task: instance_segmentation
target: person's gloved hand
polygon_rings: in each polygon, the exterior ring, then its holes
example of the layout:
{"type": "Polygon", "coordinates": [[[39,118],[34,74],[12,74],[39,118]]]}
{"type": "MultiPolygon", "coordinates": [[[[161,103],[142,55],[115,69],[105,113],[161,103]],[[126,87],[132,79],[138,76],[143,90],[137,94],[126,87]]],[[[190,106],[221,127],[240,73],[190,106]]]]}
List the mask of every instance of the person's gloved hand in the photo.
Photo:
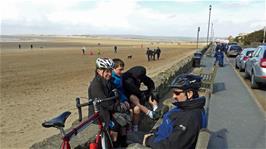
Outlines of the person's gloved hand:
{"type": "Polygon", "coordinates": [[[128,109],[126,104],[124,103],[120,103],[121,112],[126,112],[128,109]]]}
{"type": "Polygon", "coordinates": [[[130,109],[130,104],[126,101],[123,103],[126,105],[127,109],[130,109]]]}

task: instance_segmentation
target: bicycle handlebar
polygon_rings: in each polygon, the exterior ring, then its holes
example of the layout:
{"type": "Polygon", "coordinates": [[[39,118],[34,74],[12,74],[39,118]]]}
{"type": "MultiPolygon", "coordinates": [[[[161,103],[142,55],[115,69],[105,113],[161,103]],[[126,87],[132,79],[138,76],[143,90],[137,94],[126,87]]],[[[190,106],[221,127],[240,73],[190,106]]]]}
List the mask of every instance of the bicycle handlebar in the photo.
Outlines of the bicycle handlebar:
{"type": "Polygon", "coordinates": [[[77,97],[76,100],[76,106],[78,110],[79,117],[79,121],[82,121],[82,113],[81,108],[85,106],[93,105],[95,106],[100,103],[103,102],[113,100],[119,97],[119,95],[116,89],[112,90],[114,92],[114,96],[107,98],[102,99],[98,98],[93,99],[89,99],[88,102],[84,103],[81,104],[80,101],[80,97],[77,97]]]}

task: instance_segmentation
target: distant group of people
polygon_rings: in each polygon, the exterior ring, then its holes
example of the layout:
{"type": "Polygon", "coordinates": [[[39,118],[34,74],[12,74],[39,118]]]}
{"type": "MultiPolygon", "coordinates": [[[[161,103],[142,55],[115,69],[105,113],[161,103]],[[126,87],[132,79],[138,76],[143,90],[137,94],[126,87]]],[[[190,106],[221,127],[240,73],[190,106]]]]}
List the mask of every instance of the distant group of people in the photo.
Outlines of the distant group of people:
{"type": "MultiPolygon", "coordinates": [[[[96,63],[95,77],[91,82],[88,89],[88,95],[90,99],[97,98],[103,99],[113,96],[113,88],[117,89],[119,94],[119,98],[113,101],[108,101],[100,103],[100,117],[103,119],[104,127],[111,131],[111,137],[113,142],[114,148],[127,146],[127,129],[135,132],[139,131],[138,126],[140,119],[140,113],[142,112],[150,118],[153,119],[158,119],[159,117],[158,99],[155,95],[155,85],[152,79],[146,75],[146,69],[142,66],[134,66],[124,73],[123,72],[125,65],[121,59],[97,58],[96,63]],[[142,83],[147,86],[147,91],[141,91],[140,87],[142,83]],[[152,108],[150,109],[145,106],[145,102],[148,102],[152,108]],[[130,113],[134,114],[131,120],[130,113]]],[[[206,126],[206,120],[204,116],[204,111],[205,97],[200,97],[198,93],[201,82],[201,78],[197,76],[188,74],[184,74],[177,78],[171,86],[173,94],[173,98],[172,102],[175,107],[163,115],[163,122],[158,128],[150,133],[143,135],[141,141],[135,142],[154,148],[167,148],[171,149],[182,148],[195,148],[198,134],[200,129],[206,126]]],[[[89,106],[90,116],[94,111],[93,106],[89,106]]]]}
{"type": "MultiPolygon", "coordinates": [[[[19,44],[18,47],[20,50],[22,48],[21,44],[19,44]]],[[[30,48],[33,49],[33,45],[31,43],[30,48]]]]}
{"type": "MultiPolygon", "coordinates": [[[[85,55],[86,53],[86,47],[82,47],[81,49],[82,55],[85,55]]],[[[114,53],[117,53],[118,48],[115,44],[114,49],[114,53]]],[[[97,50],[97,55],[101,55],[101,51],[99,47],[97,50]]],[[[91,50],[90,55],[93,55],[93,53],[91,50]]],[[[99,42],[98,45],[99,46],[100,46],[99,42]]]]}
{"type": "Polygon", "coordinates": [[[157,60],[161,59],[160,58],[161,52],[161,50],[158,46],[157,49],[153,49],[153,50],[148,47],[146,53],[146,54],[148,61],[155,60],[157,55],[157,60]]]}
{"type": "MultiPolygon", "coordinates": [[[[86,55],[86,51],[87,51],[86,47],[82,47],[81,49],[82,55],[86,55]]],[[[97,50],[97,55],[101,55],[101,51],[99,47],[97,50]]],[[[94,53],[91,49],[89,52],[89,55],[93,55],[94,53]]]]}

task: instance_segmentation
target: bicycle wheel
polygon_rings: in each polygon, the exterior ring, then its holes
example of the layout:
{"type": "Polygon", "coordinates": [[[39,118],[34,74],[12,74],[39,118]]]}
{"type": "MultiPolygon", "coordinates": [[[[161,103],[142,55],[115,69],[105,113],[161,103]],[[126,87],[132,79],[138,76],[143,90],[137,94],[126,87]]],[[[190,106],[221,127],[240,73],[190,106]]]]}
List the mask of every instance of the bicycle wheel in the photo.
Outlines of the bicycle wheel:
{"type": "Polygon", "coordinates": [[[112,141],[109,133],[107,130],[103,130],[101,133],[101,148],[104,149],[112,149],[113,147],[112,141]]]}

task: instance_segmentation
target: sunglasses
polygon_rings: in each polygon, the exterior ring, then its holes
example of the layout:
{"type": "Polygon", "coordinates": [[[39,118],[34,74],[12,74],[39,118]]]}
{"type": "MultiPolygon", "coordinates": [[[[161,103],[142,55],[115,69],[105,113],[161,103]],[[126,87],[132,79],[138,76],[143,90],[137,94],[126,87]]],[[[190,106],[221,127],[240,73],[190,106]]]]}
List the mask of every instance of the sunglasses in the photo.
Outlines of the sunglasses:
{"type": "Polygon", "coordinates": [[[177,96],[184,92],[185,91],[173,91],[173,93],[177,96]]]}

